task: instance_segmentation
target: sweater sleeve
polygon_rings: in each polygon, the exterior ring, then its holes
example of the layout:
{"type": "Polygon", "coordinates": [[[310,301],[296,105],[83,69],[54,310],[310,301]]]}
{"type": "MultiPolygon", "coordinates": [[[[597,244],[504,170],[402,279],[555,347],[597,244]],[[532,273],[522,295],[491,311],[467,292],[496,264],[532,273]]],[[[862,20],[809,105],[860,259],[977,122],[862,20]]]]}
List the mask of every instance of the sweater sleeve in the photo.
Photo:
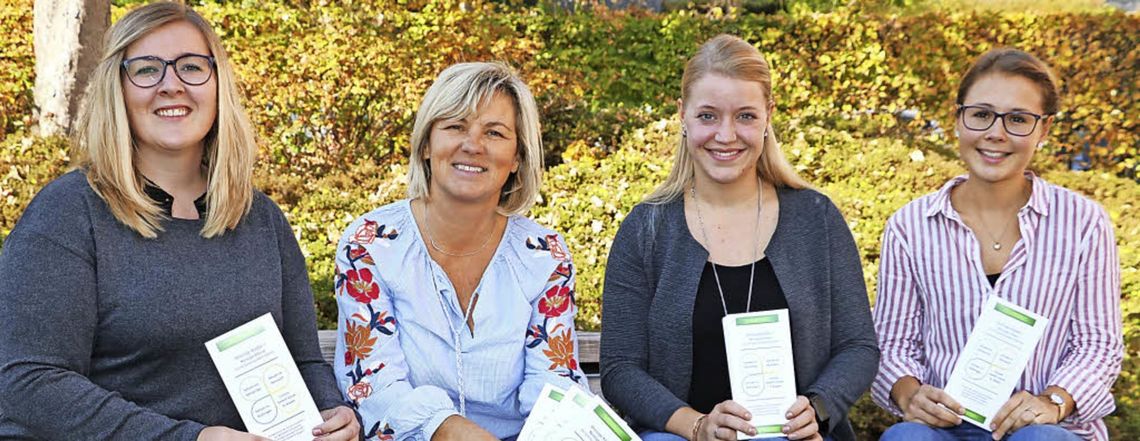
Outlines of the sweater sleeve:
{"type": "MultiPolygon", "coordinates": [[[[827,271],[831,276],[829,293],[831,317],[830,353],[831,357],[826,366],[806,392],[823,398],[829,415],[846,415],[853,404],[867,389],[874,378],[878,367],[880,355],[871,318],[870,308],[859,255],[854,239],[842,215],[832,203],[827,202],[825,212],[830,267],[827,271]]],[[[830,418],[831,427],[825,428],[827,433],[841,422],[842,418],[830,418]]]]}
{"type": "Polygon", "coordinates": [[[602,387],[605,398],[632,418],[636,423],[663,432],[668,419],[679,409],[688,405],[647,373],[649,340],[648,331],[648,314],[653,295],[646,271],[646,261],[642,254],[642,247],[653,238],[643,234],[647,222],[645,205],[639,205],[630,213],[621,226],[612,244],[606,268],[604,284],[600,364],[602,387]]]}
{"type": "Polygon", "coordinates": [[[1067,319],[1071,321],[1071,331],[1066,342],[1065,353],[1059,366],[1051,373],[1049,384],[1058,386],[1070,393],[1076,402],[1075,410],[1066,420],[1079,424],[1096,421],[1110,414],[1115,408],[1111,388],[1121,369],[1123,353],[1120,300],[1120,268],[1112,225],[1103,210],[1097,210],[1098,218],[1092,221],[1091,235],[1084,242],[1078,267],[1083,270],[1078,280],[1074,314],[1067,319]]]}
{"type": "MultiPolygon", "coordinates": [[[[91,228],[82,194],[72,186],[63,186],[57,181],[41,192],[25,212],[20,222],[5,242],[0,258],[0,317],[4,317],[5,327],[0,339],[0,413],[43,439],[81,439],[124,440],[145,439],[194,440],[205,425],[192,421],[176,420],[131,403],[115,392],[101,388],[88,379],[94,341],[99,332],[96,272],[97,264],[91,228]]],[[[61,179],[75,179],[75,175],[61,179]]]]}
{"type": "Polygon", "coordinates": [[[316,324],[316,316],[313,297],[306,268],[305,260],[290,226],[277,205],[270,203],[273,209],[278,237],[277,241],[282,265],[282,293],[283,335],[295,362],[318,408],[324,410],[347,404],[342,399],[329,365],[323,358],[320,349],[316,324]]]}

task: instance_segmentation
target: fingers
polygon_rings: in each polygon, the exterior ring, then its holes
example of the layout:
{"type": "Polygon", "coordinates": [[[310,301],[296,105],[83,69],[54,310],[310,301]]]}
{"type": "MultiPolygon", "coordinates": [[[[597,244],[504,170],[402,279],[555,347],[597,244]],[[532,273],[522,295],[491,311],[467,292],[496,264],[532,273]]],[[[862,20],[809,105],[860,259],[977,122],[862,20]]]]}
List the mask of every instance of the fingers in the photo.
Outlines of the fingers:
{"type": "Polygon", "coordinates": [[[781,431],[791,440],[797,440],[806,439],[818,433],[819,428],[815,418],[815,410],[811,407],[807,398],[803,396],[799,396],[790,408],[785,416],[788,420],[781,431]]]}
{"type": "Polygon", "coordinates": [[[1024,399],[1024,391],[1012,395],[1007,401],[1006,401],[995,415],[991,421],[991,430],[995,430],[1003,425],[1011,414],[1019,407],[1024,399]]]}
{"type": "Polygon", "coordinates": [[[960,413],[965,412],[955,400],[942,390],[929,385],[922,385],[915,393],[909,402],[908,409],[905,409],[905,416],[908,421],[919,422],[934,427],[949,427],[961,424],[960,413]]]}
{"type": "Polygon", "coordinates": [[[720,440],[729,441],[733,441],[737,439],[737,431],[733,429],[726,427],[719,427],[714,430],[714,434],[713,439],[720,440]]]}
{"type": "MultiPolygon", "coordinates": [[[[940,404],[957,416],[965,413],[965,408],[947,393],[944,390],[929,386],[931,399],[940,404]]],[[[958,418],[958,422],[961,423],[960,418],[958,418]]]]}
{"type": "Polygon", "coordinates": [[[756,430],[748,421],[734,415],[723,413],[716,414],[714,410],[714,414],[710,414],[709,421],[718,429],[716,434],[718,439],[736,439],[735,431],[739,431],[751,436],[756,434],[756,430]],[[729,432],[721,432],[726,429],[729,432]]]}
{"type": "Polygon", "coordinates": [[[752,415],[745,407],[732,400],[727,400],[715,406],[713,412],[717,412],[718,408],[723,413],[735,416],[746,421],[751,420],[752,415]]]}
{"type": "Polygon", "coordinates": [[[714,439],[733,440],[737,439],[736,432],[739,431],[751,436],[756,434],[756,430],[749,422],[752,416],[744,407],[731,400],[727,400],[717,405],[707,417],[708,430],[714,439]]]}
{"type": "Polygon", "coordinates": [[[356,439],[359,434],[360,428],[354,413],[345,406],[339,406],[334,408],[321,411],[321,415],[326,420],[321,424],[314,428],[312,432],[314,436],[323,441],[343,441],[356,439]]]}
{"type": "Polygon", "coordinates": [[[801,440],[808,439],[814,436],[818,436],[819,430],[819,426],[815,420],[814,415],[810,412],[806,412],[795,418],[795,423],[790,422],[785,428],[791,426],[800,428],[784,431],[789,440],[801,440]]]}
{"type": "Polygon", "coordinates": [[[788,410],[786,414],[785,418],[791,419],[809,409],[810,409],[810,402],[806,397],[801,395],[796,398],[792,405],[788,410]]]}
{"type": "Polygon", "coordinates": [[[1013,396],[1006,402],[995,416],[991,424],[993,431],[993,439],[997,440],[1014,431],[1031,424],[1041,424],[1048,423],[1048,416],[1042,402],[1032,395],[1025,391],[1021,391],[1013,396]]]}

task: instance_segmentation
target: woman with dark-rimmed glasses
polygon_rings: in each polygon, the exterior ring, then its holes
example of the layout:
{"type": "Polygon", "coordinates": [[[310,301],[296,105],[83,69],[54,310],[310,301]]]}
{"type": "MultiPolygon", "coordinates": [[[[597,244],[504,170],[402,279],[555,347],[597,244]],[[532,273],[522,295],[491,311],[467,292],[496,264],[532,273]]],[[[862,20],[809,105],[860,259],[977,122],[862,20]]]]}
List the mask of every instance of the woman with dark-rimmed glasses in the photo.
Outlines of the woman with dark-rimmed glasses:
{"type": "Polygon", "coordinates": [[[1115,409],[1110,389],[1120,370],[1123,352],[1120,309],[1120,274],[1112,224],[1103,208],[1079,194],[1048,183],[1026,170],[1034,153],[1043,142],[1058,110],[1059,94],[1056,76],[1044,62],[1025,52],[1009,48],[989,51],[976,61],[958,86],[956,131],[960,155],[969,173],[950,180],[938,191],[907,204],[890,218],[883,236],[877,301],[873,312],[883,359],[871,392],[876,403],[904,419],[884,433],[882,440],[1108,440],[1103,418],[1115,409]],[[1016,387],[986,430],[963,421],[964,407],[943,389],[989,296],[996,296],[1050,319],[1016,387]]]}
{"type": "MultiPolygon", "coordinates": [[[[251,179],[257,149],[253,131],[241,105],[233,70],[216,34],[201,16],[182,4],[158,1],[129,12],[110,29],[104,57],[93,76],[75,134],[75,169],[45,186],[27,208],[0,253],[0,311],[5,331],[0,333],[0,440],[265,440],[248,433],[207,351],[205,342],[264,314],[271,312],[286,342],[295,363],[325,422],[313,428],[303,423],[292,430],[323,440],[357,440],[361,428],[352,410],[342,401],[330,368],[322,359],[316,336],[316,318],[303,255],[281,210],[267,197],[253,188],[251,179]]],[[[259,408],[286,415],[294,398],[251,387],[247,398],[256,399],[259,408]]]]}

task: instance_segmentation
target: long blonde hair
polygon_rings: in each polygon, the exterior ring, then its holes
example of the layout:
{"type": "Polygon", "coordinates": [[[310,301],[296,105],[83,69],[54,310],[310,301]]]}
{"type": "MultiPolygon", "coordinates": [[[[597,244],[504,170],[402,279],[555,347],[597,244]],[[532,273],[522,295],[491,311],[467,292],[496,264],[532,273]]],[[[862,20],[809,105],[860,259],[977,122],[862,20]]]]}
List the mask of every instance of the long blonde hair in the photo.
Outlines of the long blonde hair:
{"type": "MultiPolygon", "coordinates": [[[[757,48],[738,37],[722,34],[704,43],[687,63],[682,79],[682,102],[690,102],[690,93],[694,83],[710,73],[736,79],[755,82],[760,85],[767,100],[772,103],[770,67],[757,48]]],[[[810,185],[798,175],[782,153],[774,130],[769,122],[764,139],[762,152],[756,166],[758,176],[778,187],[805,188],[810,185]]],[[[656,204],[666,203],[681,197],[693,183],[695,169],[694,161],[686,145],[687,139],[683,135],[678,144],[672,169],[662,184],[646,197],[645,202],[656,204]]]]}
{"type": "Polygon", "coordinates": [[[425,152],[429,144],[432,125],[441,119],[463,119],[489,103],[497,92],[512,98],[515,109],[517,141],[518,171],[510,175],[501,190],[497,211],[503,215],[524,214],[538,198],[543,168],[543,156],[539,113],[533,96],[526,85],[514,70],[505,64],[497,62],[473,62],[455,64],[445,69],[428,89],[417,111],[412,133],[408,193],[409,199],[428,196],[431,178],[430,167],[425,152]]]}
{"type": "Polygon", "coordinates": [[[160,27],[180,20],[189,23],[202,33],[216,62],[218,111],[214,124],[204,140],[205,149],[203,161],[207,171],[206,215],[201,235],[208,238],[222,235],[226,230],[235,228],[251,207],[253,196],[252,175],[257,149],[254,132],[243,108],[232,67],[218,36],[200,15],[185,5],[169,2],[156,2],[132,10],[112,26],[107,35],[104,56],[92,76],[73,136],[75,165],[85,170],[89,184],[108,205],[115,218],[145,238],[155,238],[163,229],[161,223],[167,217],[161,207],[144,193],[145,180],[137,168],[133,139],[123,96],[121,65],[128,46],[160,27]]]}

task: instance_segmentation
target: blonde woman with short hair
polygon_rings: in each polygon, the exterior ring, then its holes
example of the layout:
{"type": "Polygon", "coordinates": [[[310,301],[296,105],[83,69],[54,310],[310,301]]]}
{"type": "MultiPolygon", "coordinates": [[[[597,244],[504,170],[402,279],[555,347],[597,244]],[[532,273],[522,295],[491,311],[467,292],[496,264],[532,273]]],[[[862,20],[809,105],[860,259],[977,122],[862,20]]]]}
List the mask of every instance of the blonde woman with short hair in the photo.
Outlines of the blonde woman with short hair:
{"type": "Polygon", "coordinates": [[[842,215],[825,195],[810,189],[783,157],[770,120],[775,109],[769,65],[756,48],[735,36],[721,35],[703,44],[687,64],[682,78],[680,110],[682,132],[672,171],[661,186],[624,219],[611,248],[604,284],[601,351],[602,386],[606,399],[629,416],[645,441],[736,440],[738,432],[755,436],[760,428],[775,431],[788,439],[853,441],[855,436],[847,417],[848,410],[866,389],[874,375],[878,357],[858,252],[842,215]],[[758,427],[747,410],[732,398],[721,318],[732,313],[787,309],[790,319],[797,399],[785,410],[786,424],[758,427]]]}
{"type": "Polygon", "coordinates": [[[330,367],[322,360],[316,336],[315,314],[303,256],[281,209],[250,184],[256,149],[253,132],[241,105],[233,70],[216,34],[201,16],[181,3],[157,2],[130,11],[109,30],[104,57],[94,74],[75,134],[76,169],[47,185],[30,204],[0,252],[0,312],[6,327],[0,341],[0,438],[21,440],[90,439],[236,440],[261,438],[245,433],[242,421],[203,343],[266,313],[272,313],[286,341],[305,383],[326,422],[300,429],[329,440],[355,440],[361,430],[351,410],[340,400],[330,367]]]}
{"type": "Polygon", "coordinates": [[[562,387],[587,386],[577,360],[577,340],[574,327],[574,285],[577,270],[560,235],[523,217],[538,195],[542,168],[542,151],[538,111],[530,91],[514,71],[501,63],[461,63],[445,69],[427,91],[416,116],[412,136],[408,199],[385,205],[360,217],[346,229],[337,247],[335,289],[339,310],[335,371],[345,396],[362,416],[367,439],[454,440],[515,439],[546,382],[562,387]]]}

